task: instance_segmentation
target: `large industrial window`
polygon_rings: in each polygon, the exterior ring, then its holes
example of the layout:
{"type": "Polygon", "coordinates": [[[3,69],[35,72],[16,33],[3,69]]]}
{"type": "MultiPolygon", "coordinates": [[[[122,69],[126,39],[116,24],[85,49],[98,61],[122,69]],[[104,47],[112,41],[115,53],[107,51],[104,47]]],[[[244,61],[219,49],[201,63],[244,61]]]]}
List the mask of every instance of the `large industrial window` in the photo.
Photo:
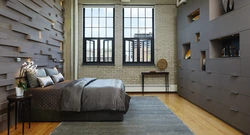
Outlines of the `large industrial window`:
{"type": "Polygon", "coordinates": [[[105,65],[114,64],[114,8],[107,8],[103,7],[99,8],[94,8],[84,7],[83,12],[83,64],[86,65],[105,65]]]}
{"type": "Polygon", "coordinates": [[[123,64],[126,65],[149,65],[154,64],[154,8],[152,7],[141,7],[135,6],[137,7],[124,7],[123,12],[123,33],[123,64]]]}

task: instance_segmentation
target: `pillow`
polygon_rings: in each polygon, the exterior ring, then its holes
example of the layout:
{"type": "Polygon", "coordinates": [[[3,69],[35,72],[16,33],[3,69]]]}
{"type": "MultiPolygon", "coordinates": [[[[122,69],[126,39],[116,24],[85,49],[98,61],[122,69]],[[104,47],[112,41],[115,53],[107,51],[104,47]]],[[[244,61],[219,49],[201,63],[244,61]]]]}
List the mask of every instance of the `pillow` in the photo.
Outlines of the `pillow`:
{"type": "Polygon", "coordinates": [[[38,77],[45,77],[46,75],[46,73],[44,69],[42,67],[41,69],[37,69],[37,70],[34,74],[34,72],[27,71],[26,73],[28,81],[28,83],[31,88],[38,87],[39,85],[37,78],[38,77]]]}
{"type": "Polygon", "coordinates": [[[51,76],[46,76],[44,77],[37,77],[38,79],[38,81],[41,87],[43,87],[43,88],[47,86],[52,85],[54,84],[51,78],[49,77],[51,76]]]}
{"type": "Polygon", "coordinates": [[[45,70],[47,74],[47,76],[57,75],[59,73],[56,67],[52,68],[45,68],[45,70]]]}
{"type": "Polygon", "coordinates": [[[58,83],[59,82],[64,81],[64,78],[62,74],[60,73],[56,74],[58,75],[52,75],[51,77],[54,82],[54,83],[58,83]]]}

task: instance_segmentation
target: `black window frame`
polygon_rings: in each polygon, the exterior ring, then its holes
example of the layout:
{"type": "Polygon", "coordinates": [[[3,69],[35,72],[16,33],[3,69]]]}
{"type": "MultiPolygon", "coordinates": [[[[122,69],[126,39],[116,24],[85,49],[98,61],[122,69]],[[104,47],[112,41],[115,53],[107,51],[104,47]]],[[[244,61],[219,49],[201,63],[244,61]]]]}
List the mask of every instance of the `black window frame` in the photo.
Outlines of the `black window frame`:
{"type": "MultiPolygon", "coordinates": [[[[114,63],[115,57],[115,8],[113,7],[112,6],[113,10],[113,38],[107,37],[85,37],[85,8],[83,8],[83,58],[82,65],[96,65],[100,66],[104,65],[102,66],[108,65],[106,66],[113,65],[114,65],[115,61],[114,63]],[[101,48],[100,50],[101,43],[100,45],[100,40],[106,40],[104,39],[109,40],[113,41],[112,42],[112,61],[110,62],[101,62],[100,60],[101,56],[100,58],[101,50],[100,52],[101,48]],[[86,41],[88,40],[97,40],[98,44],[97,42],[97,62],[89,62],[85,59],[87,59],[86,48],[86,41]]],[[[96,7],[90,7],[93,8],[99,8],[98,6],[96,7]]],[[[105,8],[110,8],[108,7],[102,7],[105,8]]],[[[100,18],[99,16],[98,18],[100,18]]]]}
{"type": "MultiPolygon", "coordinates": [[[[148,38],[150,37],[145,37],[129,38],[125,38],[124,32],[125,30],[124,17],[125,19],[124,14],[124,8],[126,8],[125,6],[123,9],[123,65],[126,66],[152,66],[156,65],[154,63],[154,8],[152,8],[152,37],[148,38]],[[140,40],[146,40],[144,39],[149,40],[151,40],[151,61],[149,62],[140,62],[140,40]],[[126,62],[126,43],[124,43],[128,40],[137,40],[137,62],[126,62]]],[[[140,8],[140,6],[135,6],[135,8],[140,8]]],[[[143,9],[143,6],[142,7],[143,9]]]]}

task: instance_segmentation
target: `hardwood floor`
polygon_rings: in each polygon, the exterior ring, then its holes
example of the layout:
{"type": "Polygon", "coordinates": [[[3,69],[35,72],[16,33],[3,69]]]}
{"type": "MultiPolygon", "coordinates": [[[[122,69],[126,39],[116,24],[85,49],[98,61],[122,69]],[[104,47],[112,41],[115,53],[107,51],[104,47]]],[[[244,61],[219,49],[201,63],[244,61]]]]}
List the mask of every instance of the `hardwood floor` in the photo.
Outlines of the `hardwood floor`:
{"type": "MultiPolygon", "coordinates": [[[[225,123],[207,112],[188,101],[179,96],[175,93],[168,94],[166,93],[145,93],[144,96],[155,96],[159,97],[161,101],[171,109],[196,135],[241,135],[243,134],[225,123]]],[[[31,125],[31,129],[28,129],[28,125],[26,122],[25,127],[25,135],[47,135],[51,132],[58,126],[59,122],[32,122],[31,125]]],[[[15,131],[14,126],[11,127],[10,132],[11,135],[17,135],[21,134],[21,123],[19,123],[17,128],[15,131]]],[[[129,93],[129,95],[134,96],[141,96],[144,94],[140,93],[129,93]]],[[[7,130],[1,133],[0,134],[1,135],[5,135],[7,134],[7,130]]]]}

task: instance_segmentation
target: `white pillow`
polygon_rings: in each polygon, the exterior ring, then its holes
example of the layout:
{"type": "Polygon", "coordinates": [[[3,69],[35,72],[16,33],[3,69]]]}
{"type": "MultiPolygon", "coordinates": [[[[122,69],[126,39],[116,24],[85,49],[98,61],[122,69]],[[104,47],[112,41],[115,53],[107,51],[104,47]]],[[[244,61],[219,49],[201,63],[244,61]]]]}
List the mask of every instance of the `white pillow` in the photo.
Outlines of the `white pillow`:
{"type": "Polygon", "coordinates": [[[47,76],[45,77],[37,77],[38,79],[38,81],[41,87],[43,87],[43,88],[47,86],[52,85],[54,84],[51,78],[49,77],[51,76],[47,76]]]}
{"type": "Polygon", "coordinates": [[[64,81],[64,78],[62,74],[60,73],[56,74],[58,75],[53,75],[51,76],[55,84],[56,83],[64,81]]]}

